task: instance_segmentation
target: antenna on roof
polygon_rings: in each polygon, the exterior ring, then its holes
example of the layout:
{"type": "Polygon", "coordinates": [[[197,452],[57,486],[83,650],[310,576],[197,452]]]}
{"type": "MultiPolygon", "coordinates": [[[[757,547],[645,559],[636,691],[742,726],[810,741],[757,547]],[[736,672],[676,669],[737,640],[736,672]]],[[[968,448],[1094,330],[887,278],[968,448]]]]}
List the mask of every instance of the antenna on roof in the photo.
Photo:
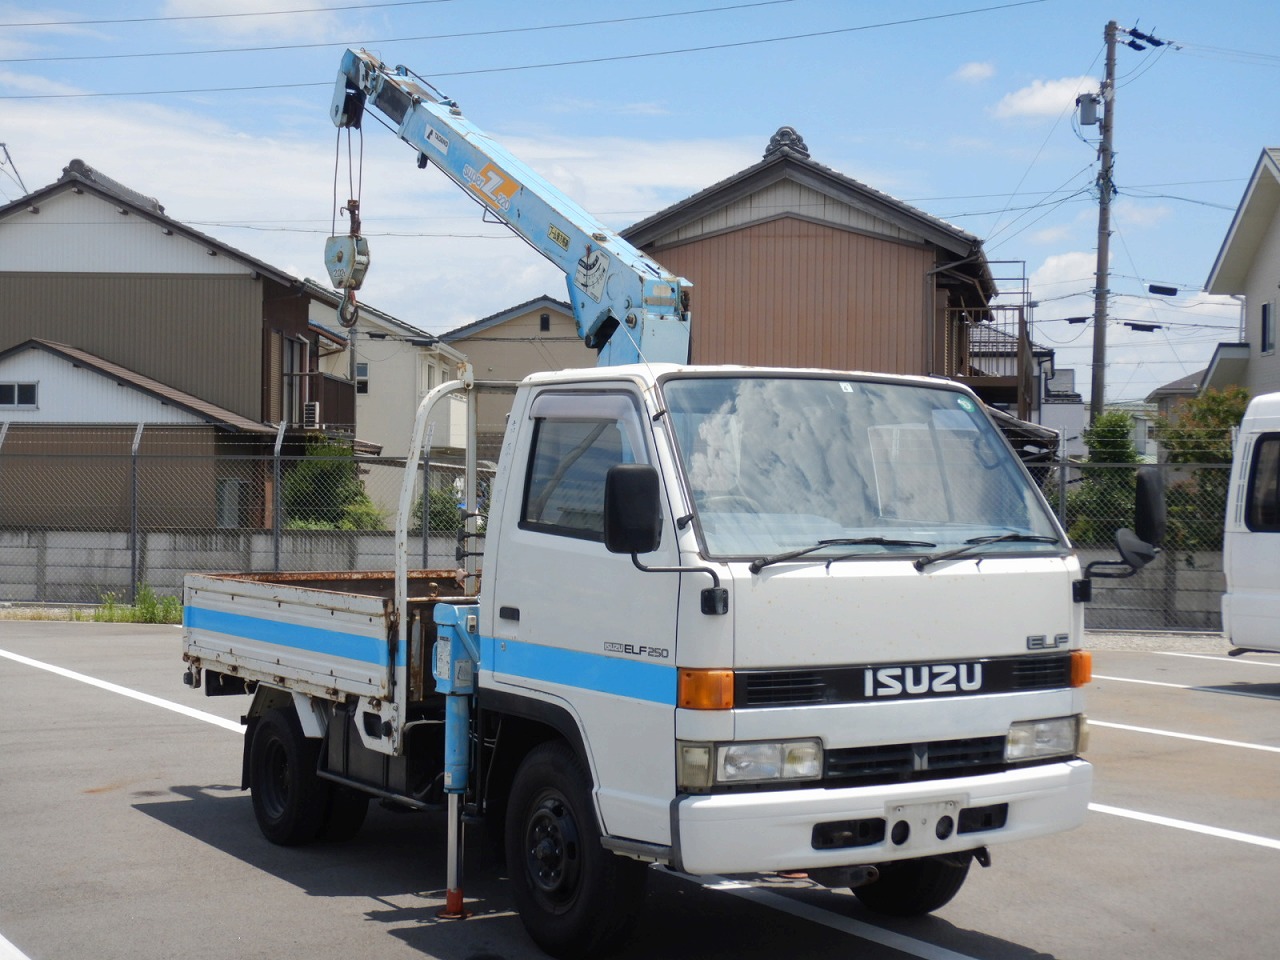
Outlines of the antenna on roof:
{"type": "Polygon", "coordinates": [[[24,195],[30,192],[26,187],[7,148],[7,144],[0,142],[0,149],[4,154],[4,163],[13,168],[13,173],[24,195]]]}

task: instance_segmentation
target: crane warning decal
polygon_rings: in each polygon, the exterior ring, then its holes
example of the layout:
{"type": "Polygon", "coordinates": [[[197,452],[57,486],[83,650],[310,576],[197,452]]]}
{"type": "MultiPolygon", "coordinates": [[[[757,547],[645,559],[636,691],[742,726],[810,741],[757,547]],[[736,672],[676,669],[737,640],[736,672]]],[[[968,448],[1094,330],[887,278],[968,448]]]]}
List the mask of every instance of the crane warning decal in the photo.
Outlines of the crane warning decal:
{"type": "Polygon", "coordinates": [[[484,202],[495,210],[505,213],[510,209],[512,198],[520,188],[520,184],[503,172],[492,163],[488,163],[478,172],[469,164],[464,166],[463,173],[469,183],[470,189],[477,193],[484,202]]]}
{"type": "Polygon", "coordinates": [[[575,285],[595,301],[600,303],[605,291],[605,284],[610,271],[610,257],[605,251],[599,248],[588,249],[588,251],[578,262],[574,278],[575,285]]]}

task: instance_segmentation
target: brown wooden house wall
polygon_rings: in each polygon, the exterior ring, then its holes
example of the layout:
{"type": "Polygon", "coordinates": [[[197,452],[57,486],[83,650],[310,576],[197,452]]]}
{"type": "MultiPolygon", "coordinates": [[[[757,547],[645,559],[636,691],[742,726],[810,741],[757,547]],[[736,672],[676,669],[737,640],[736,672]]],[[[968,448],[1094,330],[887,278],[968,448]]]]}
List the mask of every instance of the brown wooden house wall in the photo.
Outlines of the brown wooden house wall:
{"type": "Polygon", "coordinates": [[[262,372],[257,347],[263,322],[262,286],[248,276],[64,273],[0,273],[0,298],[5,314],[0,350],[34,337],[70,345],[252,419],[260,420],[262,372]]]}
{"type": "Polygon", "coordinates": [[[932,336],[926,317],[932,313],[932,303],[926,304],[928,273],[934,266],[934,248],[896,242],[793,217],[783,217],[682,244],[647,250],[667,268],[693,281],[693,362],[819,367],[919,374],[931,370],[932,336]]]}

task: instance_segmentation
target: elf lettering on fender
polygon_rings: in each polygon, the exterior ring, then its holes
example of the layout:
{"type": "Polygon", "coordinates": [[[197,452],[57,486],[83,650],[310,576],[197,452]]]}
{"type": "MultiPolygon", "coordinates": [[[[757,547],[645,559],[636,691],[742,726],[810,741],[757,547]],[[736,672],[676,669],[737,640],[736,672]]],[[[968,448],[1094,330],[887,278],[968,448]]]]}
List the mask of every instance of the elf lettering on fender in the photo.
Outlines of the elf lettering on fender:
{"type": "Polygon", "coordinates": [[[932,664],[871,668],[864,669],[864,696],[869,698],[966,693],[978,691],[982,685],[982,663],[965,663],[961,664],[932,664]]]}

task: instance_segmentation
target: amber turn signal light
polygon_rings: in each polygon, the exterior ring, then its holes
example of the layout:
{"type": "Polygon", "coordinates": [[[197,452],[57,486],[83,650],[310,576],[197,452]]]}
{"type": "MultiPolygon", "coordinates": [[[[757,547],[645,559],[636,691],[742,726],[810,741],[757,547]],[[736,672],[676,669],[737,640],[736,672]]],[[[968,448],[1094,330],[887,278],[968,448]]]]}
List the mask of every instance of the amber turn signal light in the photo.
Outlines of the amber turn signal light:
{"type": "Polygon", "coordinates": [[[732,670],[680,668],[678,674],[677,707],[700,710],[721,710],[732,709],[734,705],[734,675],[732,670]]]}
{"type": "Polygon", "coordinates": [[[1072,687],[1081,687],[1091,682],[1092,676],[1092,655],[1090,651],[1076,650],[1071,652],[1071,678],[1070,683],[1072,687]]]}

